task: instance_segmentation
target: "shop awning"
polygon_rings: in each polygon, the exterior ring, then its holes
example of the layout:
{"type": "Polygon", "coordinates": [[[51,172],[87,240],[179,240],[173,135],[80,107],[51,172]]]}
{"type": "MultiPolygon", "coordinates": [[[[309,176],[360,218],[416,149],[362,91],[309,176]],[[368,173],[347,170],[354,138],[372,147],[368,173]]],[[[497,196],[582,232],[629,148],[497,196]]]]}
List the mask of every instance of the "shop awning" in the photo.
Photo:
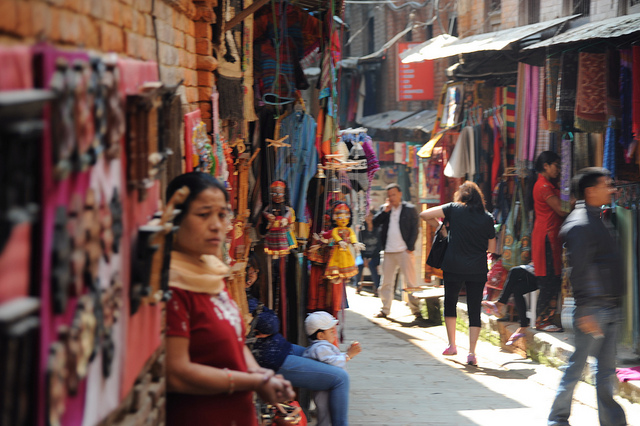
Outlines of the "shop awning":
{"type": "Polygon", "coordinates": [[[403,63],[420,62],[424,60],[423,56],[428,55],[430,51],[436,51],[451,43],[458,40],[457,37],[447,34],[441,34],[431,39],[400,54],[400,57],[403,63]]]}
{"type": "Polygon", "coordinates": [[[486,51],[497,51],[504,50],[514,43],[577,17],[581,15],[573,15],[569,16],[529,25],[461,38],[454,40],[439,47],[428,48],[423,52],[421,51],[422,60],[429,60],[449,57],[454,55],[486,51]]]}
{"type": "Polygon", "coordinates": [[[593,22],[580,26],[538,43],[534,44],[523,49],[528,50],[557,45],[577,42],[595,39],[620,37],[632,34],[636,32],[640,32],[640,13],[637,14],[627,15],[593,22]]]}

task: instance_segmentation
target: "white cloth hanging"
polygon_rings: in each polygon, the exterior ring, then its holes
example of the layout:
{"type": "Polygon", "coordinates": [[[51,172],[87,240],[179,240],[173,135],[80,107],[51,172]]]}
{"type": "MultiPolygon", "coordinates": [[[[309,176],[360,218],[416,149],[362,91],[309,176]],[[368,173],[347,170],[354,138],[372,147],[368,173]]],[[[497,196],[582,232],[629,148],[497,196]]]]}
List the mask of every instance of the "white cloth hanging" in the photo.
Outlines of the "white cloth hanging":
{"type": "Polygon", "coordinates": [[[450,158],[444,170],[444,175],[448,177],[457,178],[465,177],[467,174],[471,179],[476,172],[475,165],[475,144],[473,127],[467,126],[462,129],[450,158]]]}

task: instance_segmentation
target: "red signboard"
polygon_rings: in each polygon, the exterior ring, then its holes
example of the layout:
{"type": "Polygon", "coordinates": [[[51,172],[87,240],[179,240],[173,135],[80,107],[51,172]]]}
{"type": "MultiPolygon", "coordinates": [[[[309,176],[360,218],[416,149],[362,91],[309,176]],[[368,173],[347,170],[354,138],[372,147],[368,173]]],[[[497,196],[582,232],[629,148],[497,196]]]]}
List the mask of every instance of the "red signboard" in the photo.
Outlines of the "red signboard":
{"type": "MultiPolygon", "coordinates": [[[[433,64],[433,60],[403,64],[398,55],[397,101],[413,101],[434,100],[433,64]]],[[[398,44],[399,54],[421,43],[414,43],[400,42],[398,44]]]]}

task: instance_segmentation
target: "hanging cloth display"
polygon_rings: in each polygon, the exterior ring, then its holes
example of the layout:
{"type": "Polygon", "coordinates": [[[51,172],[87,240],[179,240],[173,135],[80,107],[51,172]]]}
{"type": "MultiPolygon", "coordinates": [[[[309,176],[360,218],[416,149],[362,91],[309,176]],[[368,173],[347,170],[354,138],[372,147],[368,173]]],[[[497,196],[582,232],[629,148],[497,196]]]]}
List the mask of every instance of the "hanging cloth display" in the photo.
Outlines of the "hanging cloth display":
{"type": "Polygon", "coordinates": [[[537,140],[535,146],[535,153],[531,161],[534,162],[542,152],[549,150],[550,143],[549,130],[549,122],[547,121],[546,112],[547,111],[546,102],[545,67],[538,67],[539,73],[538,121],[537,140]]]}
{"type": "Polygon", "coordinates": [[[580,52],[579,56],[578,77],[576,94],[575,113],[575,122],[574,127],[589,133],[600,133],[604,132],[606,119],[606,81],[605,76],[606,54],[594,53],[580,52]]]}
{"type": "Polygon", "coordinates": [[[633,63],[632,72],[632,86],[633,90],[632,103],[632,131],[636,141],[640,141],[640,46],[634,45],[636,46],[632,46],[632,59],[633,63]]]}
{"type": "Polygon", "coordinates": [[[560,198],[563,210],[567,212],[571,211],[570,201],[571,191],[571,180],[572,174],[571,175],[572,166],[572,146],[573,136],[570,132],[563,136],[561,144],[561,167],[560,190],[560,198]]]}
{"type": "Polygon", "coordinates": [[[561,65],[558,84],[558,95],[556,105],[557,119],[559,122],[562,130],[572,130],[574,125],[574,114],[576,99],[576,91],[578,68],[578,56],[576,52],[569,51],[562,53],[561,60],[561,65]]]}
{"type": "Polygon", "coordinates": [[[546,91],[545,89],[546,99],[546,115],[550,131],[556,131],[561,129],[557,122],[557,115],[558,87],[560,70],[561,60],[557,58],[547,58],[545,64],[545,69],[546,73],[545,80],[546,91]]]}

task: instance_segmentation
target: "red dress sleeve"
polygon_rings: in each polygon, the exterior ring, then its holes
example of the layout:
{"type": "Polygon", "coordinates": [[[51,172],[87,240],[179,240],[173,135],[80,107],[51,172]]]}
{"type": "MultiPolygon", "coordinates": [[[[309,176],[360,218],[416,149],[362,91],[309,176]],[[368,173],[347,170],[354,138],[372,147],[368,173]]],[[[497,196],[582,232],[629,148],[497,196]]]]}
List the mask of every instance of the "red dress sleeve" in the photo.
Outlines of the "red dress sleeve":
{"type": "Polygon", "coordinates": [[[190,322],[190,317],[189,312],[191,311],[192,303],[188,294],[188,293],[180,289],[172,288],[172,296],[167,305],[166,312],[166,335],[169,336],[190,338],[191,331],[190,322]]]}
{"type": "Polygon", "coordinates": [[[539,186],[539,191],[538,198],[544,201],[553,196],[559,196],[557,189],[553,186],[547,183],[539,186]]]}

